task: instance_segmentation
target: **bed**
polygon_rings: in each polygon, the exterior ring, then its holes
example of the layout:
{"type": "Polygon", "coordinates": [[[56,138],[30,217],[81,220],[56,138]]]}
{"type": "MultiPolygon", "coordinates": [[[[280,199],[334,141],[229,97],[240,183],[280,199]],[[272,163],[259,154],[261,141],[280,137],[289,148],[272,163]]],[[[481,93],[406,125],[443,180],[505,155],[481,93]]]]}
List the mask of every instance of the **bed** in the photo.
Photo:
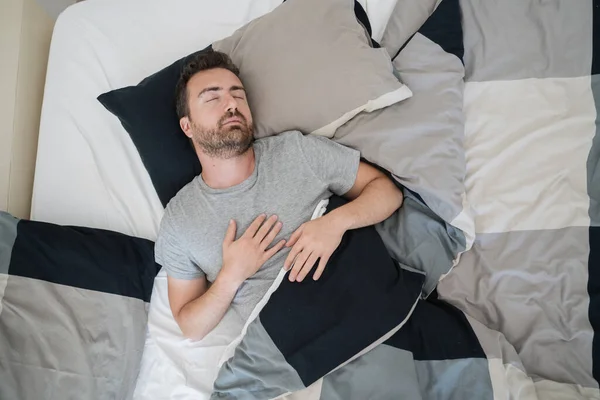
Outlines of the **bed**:
{"type": "MultiPolygon", "coordinates": [[[[413,325],[438,314],[438,325],[414,330],[427,333],[437,329],[451,336],[464,329],[474,334],[463,338],[475,346],[452,355],[444,341],[438,354],[410,348],[411,356],[399,365],[415,365],[411,380],[404,375],[404,396],[411,396],[410,387],[422,398],[600,399],[594,331],[600,322],[598,312],[599,180],[600,145],[596,133],[595,1],[525,1],[489,2],[462,0],[459,4],[464,42],[464,101],[465,213],[472,217],[474,235],[456,265],[443,278],[425,303],[411,310],[413,325]],[[468,381],[463,374],[478,376],[474,371],[484,371],[480,380],[468,381]]],[[[107,229],[154,241],[164,209],[136,149],[117,119],[111,117],[95,98],[106,90],[135,83],[172,61],[231,33],[243,24],[274,9],[280,1],[238,2],[185,2],[89,0],[69,8],[57,21],[51,48],[40,131],[32,209],[32,220],[107,229]]],[[[160,272],[155,280],[140,371],[132,397],[138,399],[209,397],[217,371],[205,366],[219,364],[235,335],[225,331],[209,347],[183,340],[168,308],[165,272],[160,272]]],[[[336,398],[327,390],[359,373],[373,374],[371,357],[381,357],[376,349],[309,386],[300,394],[291,394],[289,398],[336,398]]],[[[389,17],[404,0],[362,2],[373,26],[373,38],[384,39],[389,17]]],[[[387,346],[404,348],[406,338],[398,337],[387,346]]],[[[439,42],[441,48],[454,55],[453,43],[439,42]]]]}

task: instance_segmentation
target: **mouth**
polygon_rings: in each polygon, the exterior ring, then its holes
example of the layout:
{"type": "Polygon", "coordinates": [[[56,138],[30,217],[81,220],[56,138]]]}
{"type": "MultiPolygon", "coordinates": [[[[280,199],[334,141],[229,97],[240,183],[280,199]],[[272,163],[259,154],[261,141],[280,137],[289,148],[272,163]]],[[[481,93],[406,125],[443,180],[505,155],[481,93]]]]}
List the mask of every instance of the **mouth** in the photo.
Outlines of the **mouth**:
{"type": "Polygon", "coordinates": [[[233,117],[235,118],[230,118],[226,120],[222,123],[222,127],[223,126],[234,124],[241,124],[244,122],[239,118],[237,118],[233,117]]]}

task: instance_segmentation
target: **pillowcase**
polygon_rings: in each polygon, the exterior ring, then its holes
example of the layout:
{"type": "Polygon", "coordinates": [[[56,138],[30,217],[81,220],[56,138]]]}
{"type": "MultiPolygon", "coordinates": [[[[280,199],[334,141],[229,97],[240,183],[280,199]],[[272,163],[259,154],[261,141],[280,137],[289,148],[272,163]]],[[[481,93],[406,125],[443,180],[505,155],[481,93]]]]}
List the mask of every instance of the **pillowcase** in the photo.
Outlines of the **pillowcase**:
{"type": "MultiPolygon", "coordinates": [[[[474,224],[466,203],[464,179],[466,172],[465,150],[463,146],[464,130],[463,100],[464,82],[464,65],[455,54],[445,51],[437,40],[453,37],[462,44],[462,33],[454,35],[455,29],[460,29],[459,1],[443,0],[432,15],[399,53],[393,62],[401,80],[411,87],[414,96],[401,103],[370,113],[362,113],[337,130],[334,137],[335,142],[360,150],[362,157],[390,171],[398,182],[406,189],[404,206],[390,218],[378,225],[378,230],[395,259],[402,263],[427,273],[426,296],[434,289],[439,279],[451,269],[459,254],[470,248],[474,237],[474,224]],[[447,35],[443,34],[450,27],[447,35]]],[[[397,18],[397,8],[390,21],[397,18]]],[[[391,34],[387,30],[383,36],[391,34]]]]}
{"type": "Polygon", "coordinates": [[[331,137],[337,128],[360,112],[380,109],[410,97],[410,90],[394,77],[392,65],[385,50],[372,48],[370,38],[363,27],[357,22],[352,3],[348,0],[288,0],[271,12],[238,29],[232,36],[212,44],[214,49],[230,55],[235,64],[239,66],[241,78],[247,90],[249,102],[255,119],[256,137],[263,137],[291,130],[331,137]]]}
{"type": "Polygon", "coordinates": [[[361,150],[361,156],[393,173],[402,185],[418,193],[433,210],[450,223],[462,210],[462,199],[466,166],[463,144],[464,128],[463,105],[464,68],[460,60],[445,51],[423,35],[417,33],[393,62],[401,78],[410,85],[414,94],[410,100],[370,113],[362,113],[338,129],[334,137],[335,142],[361,150]]]}
{"type": "Polygon", "coordinates": [[[445,0],[397,0],[396,4],[383,33],[381,40],[381,46],[387,50],[391,58],[394,59],[403,47],[409,40],[422,26],[432,14],[439,2],[445,0]]]}
{"type": "Polygon", "coordinates": [[[175,107],[175,88],[184,65],[196,55],[206,51],[211,51],[213,47],[209,46],[203,50],[191,54],[176,61],[167,67],[142,80],[138,85],[126,87],[102,94],[97,98],[104,107],[118,118],[137,148],[143,163],[150,176],[153,185],[163,206],[167,205],[170,199],[184,186],[202,171],[198,158],[188,138],[181,130],[175,107]]]}
{"type": "MultiPolygon", "coordinates": [[[[322,377],[390,337],[408,319],[418,300],[424,279],[423,274],[402,269],[389,255],[375,228],[371,226],[346,232],[319,280],[306,279],[301,283],[286,280],[287,273],[283,270],[267,295],[250,317],[241,340],[228,359],[222,365],[215,383],[212,399],[270,399],[306,388],[322,377]]],[[[347,203],[342,197],[332,196],[327,207],[328,212],[347,203]]]]}
{"type": "Polygon", "coordinates": [[[444,49],[447,53],[454,54],[462,61],[464,54],[463,32],[462,25],[462,14],[459,0],[398,0],[386,27],[380,44],[385,48],[394,60],[417,31],[444,49]]]}
{"type": "MultiPolygon", "coordinates": [[[[252,21],[228,37],[215,43],[203,51],[218,50],[230,55],[239,68],[242,80],[248,91],[248,96],[256,126],[255,137],[263,137],[291,130],[313,133],[331,137],[336,128],[361,111],[369,111],[384,107],[410,97],[411,91],[395,78],[391,62],[385,50],[373,47],[369,34],[370,25],[360,4],[348,0],[288,0],[269,13],[252,21]]],[[[145,79],[139,85],[115,90],[100,95],[98,99],[108,110],[117,116],[135,144],[161,201],[164,206],[187,183],[202,170],[187,137],[181,131],[175,111],[175,86],[186,57],[145,79]]]]}
{"type": "Polygon", "coordinates": [[[57,225],[17,219],[4,212],[0,212],[0,383],[0,399],[42,399],[52,392],[52,398],[69,399],[131,398],[135,387],[146,336],[147,312],[155,276],[160,268],[154,261],[153,242],[105,230],[57,225]]]}

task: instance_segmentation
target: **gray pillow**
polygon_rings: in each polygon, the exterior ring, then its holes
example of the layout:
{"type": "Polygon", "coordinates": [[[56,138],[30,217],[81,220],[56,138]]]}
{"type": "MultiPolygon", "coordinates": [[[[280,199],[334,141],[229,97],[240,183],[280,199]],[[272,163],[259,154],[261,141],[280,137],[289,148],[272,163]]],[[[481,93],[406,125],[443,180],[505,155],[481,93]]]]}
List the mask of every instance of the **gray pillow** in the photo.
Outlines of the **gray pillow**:
{"type": "Polygon", "coordinates": [[[259,138],[292,130],[332,137],[337,128],[360,112],[380,109],[403,100],[411,96],[411,90],[395,78],[391,61],[385,49],[372,47],[370,38],[362,25],[356,19],[353,0],[288,0],[271,12],[249,23],[227,38],[213,43],[213,48],[229,55],[240,69],[241,78],[246,87],[256,126],[255,136],[259,138]]]}
{"type": "Polygon", "coordinates": [[[463,104],[464,70],[461,60],[421,34],[417,32],[393,62],[401,80],[411,87],[414,96],[401,103],[370,113],[362,113],[338,129],[333,139],[337,142],[359,150],[364,158],[390,171],[399,182],[413,193],[409,193],[404,206],[394,216],[377,227],[393,257],[402,263],[427,273],[425,293],[429,293],[443,275],[449,271],[459,253],[470,247],[473,236],[473,222],[463,204],[465,197],[464,181],[466,168],[465,154],[463,146],[464,128],[463,104]]]}
{"type": "Polygon", "coordinates": [[[388,22],[381,40],[381,46],[385,48],[389,53],[390,57],[394,58],[411,37],[425,22],[432,14],[437,5],[443,0],[398,0],[388,22]]]}
{"type": "Polygon", "coordinates": [[[393,173],[404,186],[420,194],[428,205],[445,220],[451,221],[462,211],[462,196],[464,192],[465,158],[463,145],[464,121],[462,109],[464,68],[461,61],[418,32],[394,61],[400,77],[413,90],[413,97],[401,103],[370,113],[362,113],[338,129],[334,137],[335,141],[361,151],[362,156],[393,173]]]}

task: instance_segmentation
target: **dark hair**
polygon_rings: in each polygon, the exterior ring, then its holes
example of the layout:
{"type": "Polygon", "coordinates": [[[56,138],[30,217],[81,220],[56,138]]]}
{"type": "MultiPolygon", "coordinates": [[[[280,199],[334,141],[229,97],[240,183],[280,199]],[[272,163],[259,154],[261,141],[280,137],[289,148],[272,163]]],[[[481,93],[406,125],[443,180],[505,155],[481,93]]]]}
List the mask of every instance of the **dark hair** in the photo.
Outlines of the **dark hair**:
{"type": "Polygon", "coordinates": [[[189,81],[196,73],[207,70],[218,68],[222,68],[230,71],[239,77],[239,70],[228,55],[219,51],[210,50],[199,53],[186,62],[183,68],[176,86],[176,112],[179,119],[189,115],[187,85],[189,81]]]}

